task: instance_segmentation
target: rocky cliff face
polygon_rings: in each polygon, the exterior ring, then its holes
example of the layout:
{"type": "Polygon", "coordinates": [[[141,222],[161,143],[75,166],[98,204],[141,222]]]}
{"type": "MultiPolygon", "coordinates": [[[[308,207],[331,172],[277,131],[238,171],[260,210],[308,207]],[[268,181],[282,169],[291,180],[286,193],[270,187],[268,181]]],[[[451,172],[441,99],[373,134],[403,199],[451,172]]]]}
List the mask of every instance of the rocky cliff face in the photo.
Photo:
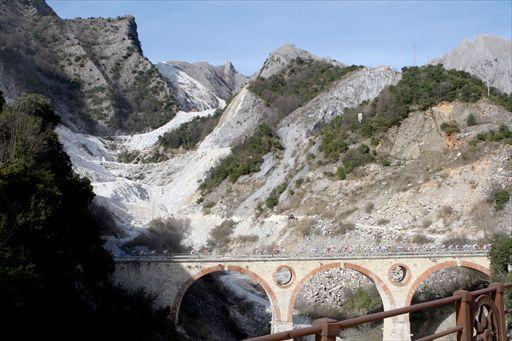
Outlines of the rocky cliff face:
{"type": "Polygon", "coordinates": [[[435,59],[430,63],[435,64],[441,63],[448,69],[453,69],[466,71],[482,80],[487,84],[509,94],[512,93],[512,41],[503,38],[498,36],[484,35],[480,35],[474,41],[466,40],[458,47],[439,59],[435,59]]]}
{"type": "Polygon", "coordinates": [[[196,110],[200,111],[220,107],[224,100],[218,97],[214,92],[182,70],[175,67],[172,64],[159,62],[156,66],[160,72],[166,79],[174,95],[178,102],[180,108],[185,111],[192,111],[196,110]]]}
{"type": "Polygon", "coordinates": [[[129,16],[115,19],[87,19],[61,20],[43,0],[25,0],[23,1],[1,1],[0,6],[0,25],[2,29],[0,33],[0,87],[7,98],[15,98],[23,92],[37,92],[45,94],[52,99],[53,104],[68,126],[76,130],[101,133],[120,131],[139,131],[160,126],[170,120],[176,113],[176,103],[166,83],[155,67],[143,56],[138,39],[134,17],[129,16]]]}
{"type": "Polygon", "coordinates": [[[184,73],[198,82],[211,91],[217,97],[224,100],[228,100],[232,97],[248,82],[248,78],[239,73],[229,61],[223,66],[213,66],[206,62],[191,63],[180,61],[170,61],[165,63],[184,73]]]}

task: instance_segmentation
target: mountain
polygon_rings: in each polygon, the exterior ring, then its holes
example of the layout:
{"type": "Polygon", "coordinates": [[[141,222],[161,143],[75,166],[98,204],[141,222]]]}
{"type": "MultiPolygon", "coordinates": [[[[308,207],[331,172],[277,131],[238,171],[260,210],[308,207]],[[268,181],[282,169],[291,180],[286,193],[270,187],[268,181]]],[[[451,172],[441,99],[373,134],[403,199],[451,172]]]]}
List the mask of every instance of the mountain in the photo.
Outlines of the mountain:
{"type": "Polygon", "coordinates": [[[343,64],[331,58],[321,58],[316,56],[305,50],[299,48],[292,44],[287,43],[270,53],[269,57],[265,61],[257,76],[267,78],[277,73],[286,67],[287,64],[291,61],[298,58],[306,59],[310,59],[322,61],[336,65],[343,66],[343,64]]]}
{"type": "Polygon", "coordinates": [[[238,92],[243,85],[247,83],[248,78],[239,73],[229,61],[223,66],[213,66],[206,62],[189,63],[182,61],[170,61],[165,63],[170,65],[183,72],[192,78],[196,80],[215,94],[215,96],[224,100],[228,100],[238,92]]]}
{"type": "MultiPolygon", "coordinates": [[[[508,42],[498,38],[481,37],[472,43],[463,43],[460,51],[450,53],[442,60],[444,67],[430,65],[397,71],[387,67],[346,66],[332,59],[319,57],[288,43],[271,53],[253,80],[247,80],[229,62],[222,66],[174,61],[150,65],[140,49],[133,18],[60,20],[42,1],[2,1],[0,72],[1,90],[11,99],[24,91],[39,90],[52,98],[65,122],[55,129],[74,166],[75,171],[91,179],[97,204],[107,207],[132,237],[146,230],[152,220],[171,217],[183,221],[187,234],[183,243],[197,247],[213,243],[211,230],[224,223],[231,225],[227,251],[263,249],[276,245],[300,253],[335,245],[356,247],[409,245],[472,242],[506,228],[511,218],[510,200],[496,204],[510,192],[512,105],[508,96],[494,91],[488,96],[484,85],[460,71],[446,71],[458,60],[458,66],[482,78],[482,72],[494,70],[489,82],[498,86],[507,78],[508,42]],[[106,138],[89,133],[86,113],[91,113],[90,121],[104,130],[124,129],[128,133],[106,138]],[[165,97],[183,110],[179,112],[162,110],[165,97]],[[173,142],[165,146],[162,136],[173,142]]],[[[127,247],[124,240],[109,238],[107,246],[115,252],[127,247]]]]}
{"type": "Polygon", "coordinates": [[[169,121],[175,114],[177,108],[175,100],[165,81],[156,68],[143,55],[137,33],[136,21],[131,15],[114,19],[83,19],[61,20],[43,0],[5,0],[0,3],[0,51],[0,88],[8,99],[17,98],[22,92],[37,92],[48,96],[67,126],[82,132],[112,133],[119,131],[133,132],[157,127],[169,121]]]}
{"type": "Polygon", "coordinates": [[[160,62],[155,65],[167,81],[169,86],[178,102],[180,109],[186,111],[191,111],[196,110],[201,111],[224,106],[220,104],[225,101],[218,97],[216,93],[215,93],[200,82],[189,75],[185,72],[169,63],[164,62],[160,62]]]}
{"type": "Polygon", "coordinates": [[[430,63],[435,64],[442,63],[445,68],[465,71],[479,78],[486,83],[508,94],[512,93],[512,41],[498,36],[486,35],[480,35],[474,41],[466,40],[462,42],[459,46],[442,57],[434,60],[430,63]]]}

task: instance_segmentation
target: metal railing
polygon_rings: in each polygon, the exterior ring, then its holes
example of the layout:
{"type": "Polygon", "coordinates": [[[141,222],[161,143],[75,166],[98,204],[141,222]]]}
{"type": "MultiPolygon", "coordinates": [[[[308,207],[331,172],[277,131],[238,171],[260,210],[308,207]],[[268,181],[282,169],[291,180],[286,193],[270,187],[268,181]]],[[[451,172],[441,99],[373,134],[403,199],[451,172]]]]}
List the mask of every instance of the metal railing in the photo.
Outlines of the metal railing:
{"type": "Polygon", "coordinates": [[[443,331],[421,338],[416,341],[428,341],[437,339],[450,334],[457,334],[457,340],[463,341],[482,340],[496,340],[503,341],[508,340],[507,330],[505,320],[504,297],[504,290],[512,287],[512,282],[508,283],[493,283],[487,288],[470,292],[463,290],[456,291],[453,296],[400,308],[349,319],[340,321],[324,318],[314,321],[314,326],[305,328],[295,329],[263,336],[246,339],[246,341],[277,341],[295,339],[307,336],[315,336],[316,341],[335,341],[340,331],[363,324],[375,322],[392,317],[456,303],[456,325],[443,331]]]}
{"type": "Polygon", "coordinates": [[[175,262],[186,261],[217,261],[221,262],[232,261],[261,260],[316,260],[356,259],[387,258],[422,257],[438,257],[487,256],[489,250],[461,250],[433,250],[411,251],[378,251],[370,253],[362,251],[360,252],[336,253],[308,254],[303,254],[299,255],[293,254],[246,254],[242,255],[230,254],[213,254],[209,255],[184,253],[154,254],[149,253],[130,255],[130,254],[115,256],[115,260],[119,262],[142,261],[171,261],[175,262]]]}

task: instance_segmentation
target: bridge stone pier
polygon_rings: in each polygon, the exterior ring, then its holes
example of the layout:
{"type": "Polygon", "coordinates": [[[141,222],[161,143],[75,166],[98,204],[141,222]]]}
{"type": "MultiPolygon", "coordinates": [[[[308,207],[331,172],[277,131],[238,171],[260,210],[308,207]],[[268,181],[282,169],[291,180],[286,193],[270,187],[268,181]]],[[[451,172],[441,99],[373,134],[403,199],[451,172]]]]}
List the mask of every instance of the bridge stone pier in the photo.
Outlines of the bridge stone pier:
{"type": "MultiPolygon", "coordinates": [[[[182,300],[188,288],[198,279],[208,274],[220,271],[232,271],[244,274],[259,284],[265,291],[270,301],[272,310],[272,333],[293,328],[293,316],[295,301],[306,282],[317,274],[332,269],[349,269],[357,271],[368,277],[375,285],[382,299],[384,310],[392,309],[410,305],[415,291],[429,275],[444,268],[453,267],[465,267],[475,269],[489,276],[490,265],[486,253],[471,252],[470,253],[422,254],[385,254],[373,256],[333,257],[234,256],[212,256],[136,257],[116,258],[116,267],[113,277],[114,281],[133,291],[141,287],[157,295],[157,304],[171,307],[171,317],[177,323],[182,300]]],[[[407,314],[385,320],[383,326],[383,339],[387,341],[396,340],[410,340],[411,336],[409,318],[407,314]]]]}

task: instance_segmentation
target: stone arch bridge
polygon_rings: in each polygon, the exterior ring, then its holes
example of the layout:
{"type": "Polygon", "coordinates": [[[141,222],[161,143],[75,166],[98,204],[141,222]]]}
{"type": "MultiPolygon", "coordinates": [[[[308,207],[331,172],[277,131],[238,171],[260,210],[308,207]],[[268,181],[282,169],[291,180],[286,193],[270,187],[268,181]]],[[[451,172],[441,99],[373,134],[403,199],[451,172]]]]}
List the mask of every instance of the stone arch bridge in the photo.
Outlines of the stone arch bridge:
{"type": "MultiPolygon", "coordinates": [[[[259,284],[265,291],[270,301],[272,310],[272,333],[293,328],[293,312],[296,299],[305,283],[318,273],[332,269],[349,269],[357,271],[365,275],[375,284],[383,303],[384,311],[410,305],[415,291],[429,275],[444,268],[460,266],[475,269],[489,276],[490,265],[486,252],[480,251],[456,251],[458,252],[406,253],[390,253],[368,256],[314,256],[310,257],[278,256],[204,256],[176,255],[164,257],[155,256],[147,257],[124,257],[116,258],[116,266],[113,278],[115,282],[133,290],[142,287],[157,295],[157,304],[171,307],[171,317],[177,323],[181,302],[187,290],[192,283],[203,276],[218,271],[232,271],[244,274],[259,284]]],[[[408,315],[403,315],[384,320],[383,340],[410,340],[410,327],[408,315]]]]}

